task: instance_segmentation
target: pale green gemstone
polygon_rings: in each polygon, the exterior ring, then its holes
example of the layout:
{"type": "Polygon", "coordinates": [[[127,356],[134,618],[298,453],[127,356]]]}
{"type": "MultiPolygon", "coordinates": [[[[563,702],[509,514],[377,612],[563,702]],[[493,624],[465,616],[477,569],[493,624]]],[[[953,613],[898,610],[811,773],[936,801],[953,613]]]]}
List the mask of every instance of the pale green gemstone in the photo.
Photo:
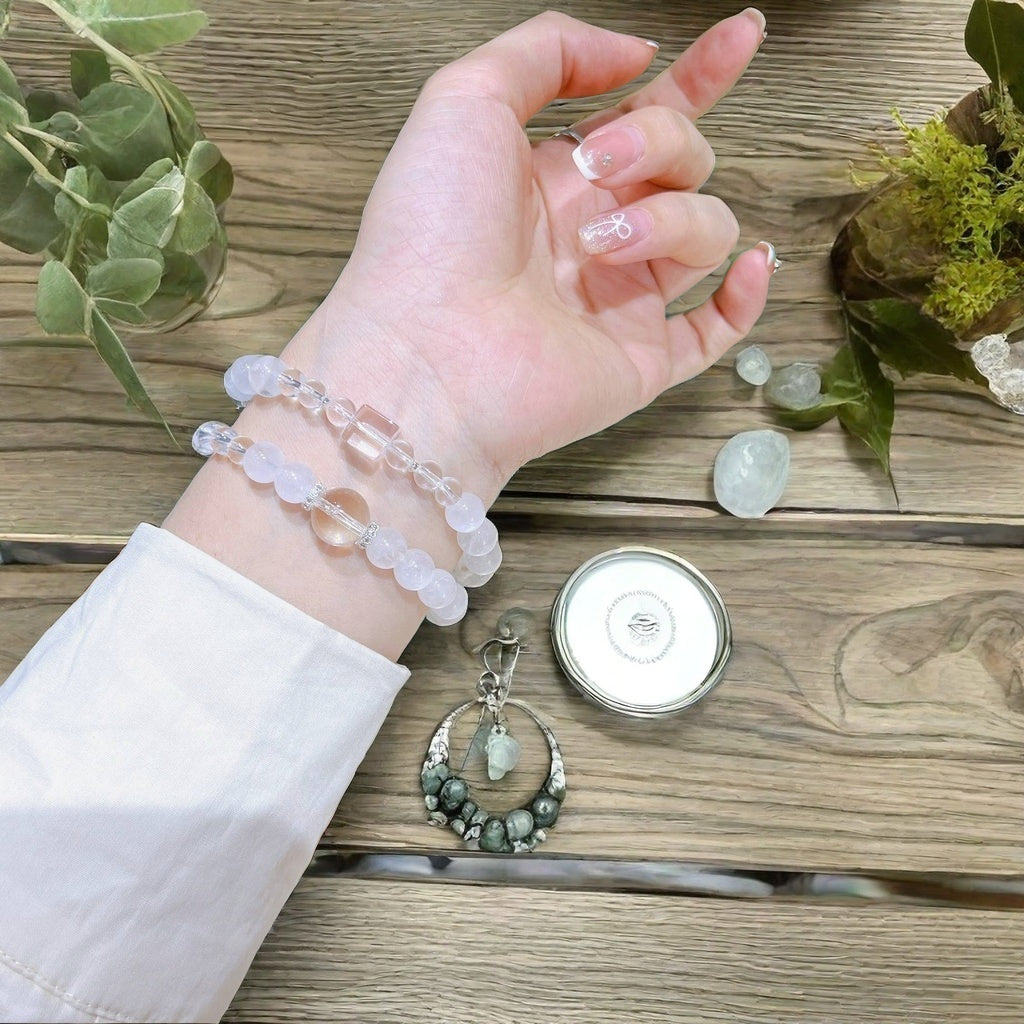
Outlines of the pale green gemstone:
{"type": "Polygon", "coordinates": [[[518,764],[521,754],[521,747],[518,741],[505,731],[496,729],[491,732],[487,742],[488,776],[492,781],[500,780],[518,764]]]}
{"type": "Polygon", "coordinates": [[[520,808],[508,812],[505,817],[507,834],[510,840],[522,840],[532,832],[534,824],[533,816],[528,810],[520,808]]]}

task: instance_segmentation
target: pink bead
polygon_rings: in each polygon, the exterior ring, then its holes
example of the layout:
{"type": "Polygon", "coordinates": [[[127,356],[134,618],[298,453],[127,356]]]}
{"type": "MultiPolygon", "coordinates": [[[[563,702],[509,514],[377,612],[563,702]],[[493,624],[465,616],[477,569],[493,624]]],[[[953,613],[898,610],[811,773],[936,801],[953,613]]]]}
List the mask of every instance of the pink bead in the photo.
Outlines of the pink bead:
{"type": "Polygon", "coordinates": [[[352,550],[370,520],[369,510],[365,499],[356,491],[345,488],[331,488],[323,494],[320,504],[311,510],[311,525],[317,536],[327,544],[343,550],[352,550]],[[331,506],[330,510],[321,506],[331,506]]]}

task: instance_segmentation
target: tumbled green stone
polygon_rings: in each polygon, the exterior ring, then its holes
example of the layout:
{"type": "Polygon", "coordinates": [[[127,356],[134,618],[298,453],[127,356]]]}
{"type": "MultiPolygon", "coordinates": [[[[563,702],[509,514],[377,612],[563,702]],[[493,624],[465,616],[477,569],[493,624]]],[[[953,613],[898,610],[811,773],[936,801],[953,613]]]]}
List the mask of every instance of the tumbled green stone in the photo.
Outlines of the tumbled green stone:
{"type": "Polygon", "coordinates": [[[447,765],[442,763],[437,765],[422,772],[421,777],[421,785],[425,795],[435,795],[439,793],[443,784],[450,777],[450,771],[447,765]]]}
{"type": "Polygon", "coordinates": [[[478,810],[478,806],[473,800],[466,800],[462,805],[459,812],[460,817],[467,822],[471,821],[478,810]]]}
{"type": "Polygon", "coordinates": [[[546,794],[540,794],[533,801],[531,808],[535,824],[540,827],[549,827],[556,821],[560,810],[560,805],[554,797],[546,794]]]}
{"type": "Polygon", "coordinates": [[[469,791],[468,785],[464,780],[454,777],[448,779],[443,785],[440,791],[440,798],[441,806],[447,810],[452,811],[458,809],[467,798],[469,791]]]}
{"type": "Polygon", "coordinates": [[[490,817],[484,824],[479,841],[480,849],[489,852],[503,852],[504,848],[508,846],[505,825],[502,819],[497,817],[490,817]]]}
{"type": "Polygon", "coordinates": [[[529,810],[519,808],[508,812],[505,817],[507,835],[510,840],[522,840],[533,830],[534,820],[529,810]]]}
{"type": "Polygon", "coordinates": [[[450,826],[460,837],[465,832],[466,824],[461,818],[455,818],[450,822],[450,826]]]}

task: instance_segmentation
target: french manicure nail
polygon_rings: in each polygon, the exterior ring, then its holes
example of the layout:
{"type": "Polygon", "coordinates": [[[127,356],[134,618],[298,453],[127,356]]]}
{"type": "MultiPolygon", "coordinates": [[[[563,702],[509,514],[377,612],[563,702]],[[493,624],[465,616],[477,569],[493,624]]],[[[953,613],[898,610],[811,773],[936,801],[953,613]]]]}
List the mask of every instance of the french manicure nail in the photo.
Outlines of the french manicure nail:
{"type": "Polygon", "coordinates": [[[660,50],[660,45],[656,40],[647,39],[643,41],[650,47],[656,51],[660,50]]]}
{"type": "Polygon", "coordinates": [[[749,7],[742,11],[741,14],[751,19],[757,24],[762,36],[762,40],[767,38],[766,19],[763,13],[755,7],[749,7]]]}
{"type": "Polygon", "coordinates": [[[777,272],[782,266],[782,261],[778,259],[775,247],[772,243],[765,241],[761,241],[755,246],[765,254],[765,263],[771,275],[777,272]]]}
{"type": "Polygon", "coordinates": [[[612,252],[638,242],[650,234],[654,223],[651,214],[639,207],[632,207],[596,217],[584,224],[578,231],[584,249],[589,255],[594,255],[612,252]]]}
{"type": "Polygon", "coordinates": [[[628,125],[598,132],[588,137],[573,152],[573,159],[581,174],[589,181],[607,177],[632,165],[642,156],[645,146],[644,135],[636,128],[628,125]]]}

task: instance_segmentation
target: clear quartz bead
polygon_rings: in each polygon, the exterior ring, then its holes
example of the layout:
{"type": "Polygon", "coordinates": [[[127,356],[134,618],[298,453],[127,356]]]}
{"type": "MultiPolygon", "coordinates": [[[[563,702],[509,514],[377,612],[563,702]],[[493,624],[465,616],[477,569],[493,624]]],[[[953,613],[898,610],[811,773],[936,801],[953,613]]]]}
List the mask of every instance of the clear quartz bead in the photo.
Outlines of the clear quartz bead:
{"type": "Polygon", "coordinates": [[[462,531],[458,533],[458,542],[463,551],[470,555],[484,555],[498,543],[498,529],[491,520],[485,518],[483,522],[475,529],[470,531],[462,531]]]}
{"type": "Polygon", "coordinates": [[[455,599],[459,586],[451,573],[445,570],[435,568],[434,572],[426,585],[418,590],[418,595],[421,601],[428,609],[442,609],[455,599]]]}
{"type": "Polygon", "coordinates": [[[256,483],[271,483],[278,468],[284,464],[285,460],[283,453],[277,446],[270,442],[264,441],[259,441],[252,444],[246,451],[242,460],[242,466],[248,477],[256,483]]]}
{"type": "Polygon", "coordinates": [[[413,481],[418,488],[427,491],[433,491],[442,480],[441,468],[437,463],[430,461],[417,463],[413,471],[413,481]]]}
{"type": "Polygon", "coordinates": [[[434,498],[441,507],[446,508],[456,503],[462,496],[462,487],[460,483],[456,478],[449,476],[443,478],[434,490],[434,498]]]}
{"type": "Polygon", "coordinates": [[[384,459],[389,467],[399,472],[408,472],[415,463],[412,444],[403,439],[393,439],[387,445],[384,451],[384,459]]]}
{"type": "Polygon", "coordinates": [[[500,545],[496,544],[491,550],[482,555],[469,555],[464,553],[460,560],[470,571],[480,575],[486,575],[493,574],[501,564],[502,556],[500,545]]]}
{"type": "Polygon", "coordinates": [[[226,425],[216,421],[209,421],[202,424],[195,430],[192,440],[192,446],[197,453],[205,457],[212,456],[214,449],[213,444],[216,436],[226,429],[226,425]]]}
{"type": "Polygon", "coordinates": [[[330,402],[326,408],[326,417],[333,426],[344,429],[350,425],[355,416],[355,407],[353,402],[345,397],[330,402]]]}
{"type": "Polygon", "coordinates": [[[330,488],[323,494],[311,513],[311,526],[318,537],[329,545],[347,551],[352,550],[371,519],[366,500],[358,492],[345,488],[330,488]]]}
{"type": "Polygon", "coordinates": [[[483,574],[474,572],[465,565],[465,555],[463,555],[456,567],[453,574],[457,582],[461,585],[468,588],[474,588],[482,586],[489,582],[493,576],[493,572],[483,574]]]}
{"type": "Polygon", "coordinates": [[[429,609],[426,615],[427,620],[434,624],[442,627],[452,625],[460,621],[465,615],[468,605],[468,595],[464,587],[459,586],[454,599],[442,609],[429,609]]]}
{"type": "Polygon", "coordinates": [[[279,378],[285,367],[283,361],[278,357],[267,355],[261,355],[249,367],[250,384],[254,393],[264,397],[275,397],[281,393],[280,382],[279,378]]]}
{"type": "Polygon", "coordinates": [[[486,514],[486,510],[482,501],[477,495],[467,492],[462,494],[458,501],[446,508],[445,513],[446,519],[450,527],[459,533],[464,533],[474,531],[483,524],[486,514]]]}
{"type": "Polygon", "coordinates": [[[400,555],[407,550],[407,543],[401,532],[396,529],[388,527],[381,527],[370,541],[366,548],[366,557],[371,564],[382,569],[393,569],[400,555]]]}
{"type": "Polygon", "coordinates": [[[398,434],[398,425],[370,406],[364,405],[359,408],[353,421],[343,433],[342,437],[352,450],[372,464],[376,464],[383,454],[387,446],[398,434]]]}
{"type": "Polygon", "coordinates": [[[222,425],[222,430],[217,433],[212,439],[212,448],[214,453],[224,455],[228,453],[230,442],[237,436],[237,432],[234,428],[222,425]]]}
{"type": "Polygon", "coordinates": [[[229,366],[224,375],[224,387],[227,394],[236,402],[244,405],[251,401],[255,393],[252,387],[249,370],[251,365],[260,357],[256,355],[247,355],[238,358],[229,366]]]}
{"type": "Polygon", "coordinates": [[[405,589],[413,591],[418,591],[429,583],[435,568],[433,560],[427,552],[417,548],[411,548],[401,553],[398,557],[393,571],[397,582],[405,589]]]}
{"type": "Polygon", "coordinates": [[[301,371],[295,368],[287,368],[282,371],[280,378],[280,386],[281,394],[288,398],[296,399],[299,395],[302,384],[305,378],[301,371]]]}
{"type": "Polygon", "coordinates": [[[241,465],[246,451],[254,443],[253,439],[245,436],[236,436],[232,441],[227,450],[227,455],[230,461],[237,465],[241,465]]]}
{"type": "Polygon", "coordinates": [[[305,380],[298,396],[299,403],[305,408],[319,410],[324,404],[326,397],[326,387],[320,380],[305,380]]]}
{"type": "Polygon", "coordinates": [[[302,504],[316,483],[316,476],[312,469],[302,463],[292,462],[279,467],[275,473],[273,480],[276,493],[284,501],[291,504],[302,504]]]}

